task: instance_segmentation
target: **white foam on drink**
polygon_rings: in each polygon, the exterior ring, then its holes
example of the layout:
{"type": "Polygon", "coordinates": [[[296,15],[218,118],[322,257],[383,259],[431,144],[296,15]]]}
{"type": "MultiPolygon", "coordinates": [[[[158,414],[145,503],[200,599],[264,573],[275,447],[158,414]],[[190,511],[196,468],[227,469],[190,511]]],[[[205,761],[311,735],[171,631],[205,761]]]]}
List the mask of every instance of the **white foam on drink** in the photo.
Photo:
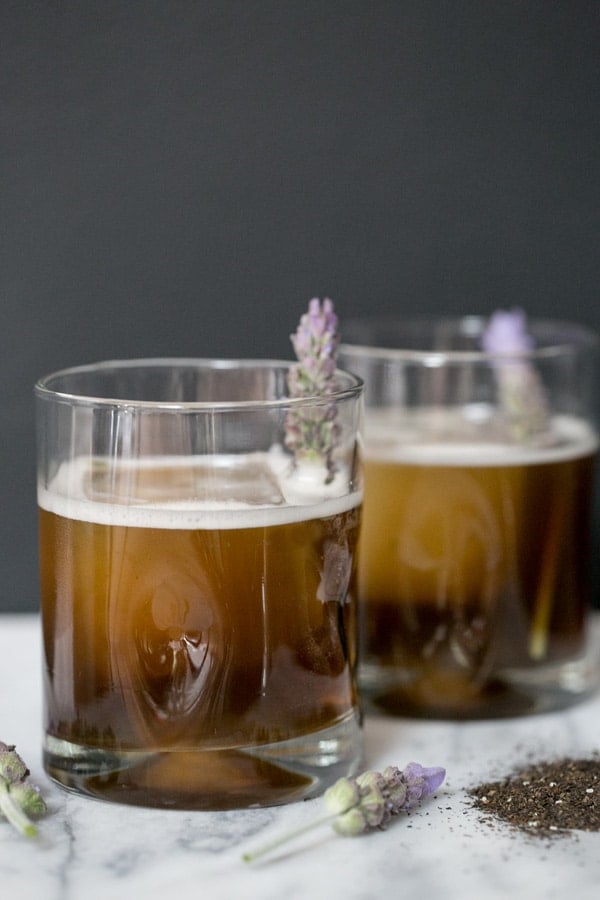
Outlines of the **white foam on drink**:
{"type": "MultiPolygon", "coordinates": [[[[62,464],[48,488],[38,484],[38,505],[45,510],[60,516],[96,524],[142,528],[183,529],[187,530],[257,528],[294,523],[336,515],[358,506],[362,500],[362,490],[348,491],[346,474],[341,470],[329,484],[325,484],[325,469],[308,467],[290,470],[288,457],[285,468],[280,453],[253,454],[247,457],[251,466],[262,465],[279,489],[280,502],[254,502],[237,499],[199,499],[114,501],[92,499],[86,495],[85,482],[89,475],[92,462],[102,465],[102,460],[78,459],[62,464]]],[[[121,474],[133,469],[150,471],[154,468],[168,467],[172,470],[197,467],[199,459],[191,457],[153,457],[120,464],[121,474]]],[[[217,460],[217,466],[227,469],[226,457],[217,460]]],[[[239,466],[242,459],[238,456],[235,462],[239,466]]]]}
{"type": "Polygon", "coordinates": [[[483,430],[478,438],[473,440],[460,440],[457,432],[448,439],[426,439],[412,423],[406,430],[397,417],[378,414],[366,418],[366,455],[368,459],[415,465],[458,466],[484,467],[491,466],[516,466],[563,462],[591,455],[597,452],[599,443],[598,436],[589,423],[571,416],[555,416],[552,421],[552,440],[542,444],[511,443],[485,439],[483,430]]]}

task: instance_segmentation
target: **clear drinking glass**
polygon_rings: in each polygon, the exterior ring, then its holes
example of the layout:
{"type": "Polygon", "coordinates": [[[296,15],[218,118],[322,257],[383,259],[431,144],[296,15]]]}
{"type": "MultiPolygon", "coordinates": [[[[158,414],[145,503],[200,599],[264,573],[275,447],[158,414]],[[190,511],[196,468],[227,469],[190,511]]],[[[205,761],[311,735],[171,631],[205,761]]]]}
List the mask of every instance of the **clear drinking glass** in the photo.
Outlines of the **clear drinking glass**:
{"type": "Polygon", "coordinates": [[[529,326],[534,348],[511,356],[482,351],[485,319],[470,317],[453,320],[348,322],[340,352],[341,365],[365,379],[365,495],[359,556],[359,683],[369,708],[394,714],[457,718],[499,717],[557,708],[583,696],[598,685],[598,656],[588,633],[590,605],[590,526],[593,474],[598,443],[593,404],[597,397],[597,338],[589,331],[565,322],[535,321],[529,326]]]}
{"type": "Polygon", "coordinates": [[[38,480],[42,620],[44,649],[45,767],[53,778],[78,792],[127,803],[197,809],[217,809],[277,804],[314,795],[337,778],[356,770],[361,758],[361,732],[355,680],[356,650],[355,558],[362,494],[359,452],[363,386],[357,377],[337,371],[335,394],[291,400],[287,393],[287,364],[269,361],[136,360],[101,363],[51,374],[36,384],[39,459],[38,480]],[[337,423],[332,467],[319,457],[298,461],[286,447],[285,436],[291,422],[322,419],[337,423]]]}

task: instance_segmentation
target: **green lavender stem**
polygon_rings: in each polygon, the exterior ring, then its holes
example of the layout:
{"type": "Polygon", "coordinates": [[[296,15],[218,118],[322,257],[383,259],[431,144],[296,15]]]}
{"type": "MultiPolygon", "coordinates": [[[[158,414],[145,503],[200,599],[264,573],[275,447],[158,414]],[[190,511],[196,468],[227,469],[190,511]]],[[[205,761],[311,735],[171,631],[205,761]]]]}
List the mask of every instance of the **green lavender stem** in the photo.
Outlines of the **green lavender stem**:
{"type": "Polygon", "coordinates": [[[0,810],[6,818],[19,832],[28,837],[33,837],[37,836],[37,828],[11,796],[10,789],[10,784],[4,777],[0,776],[0,810]]]}
{"type": "Polygon", "coordinates": [[[303,826],[279,836],[271,841],[266,843],[254,851],[243,854],[243,860],[247,862],[253,862],[275,850],[286,843],[322,825],[330,823],[337,818],[338,813],[333,813],[311,821],[303,826]]]}

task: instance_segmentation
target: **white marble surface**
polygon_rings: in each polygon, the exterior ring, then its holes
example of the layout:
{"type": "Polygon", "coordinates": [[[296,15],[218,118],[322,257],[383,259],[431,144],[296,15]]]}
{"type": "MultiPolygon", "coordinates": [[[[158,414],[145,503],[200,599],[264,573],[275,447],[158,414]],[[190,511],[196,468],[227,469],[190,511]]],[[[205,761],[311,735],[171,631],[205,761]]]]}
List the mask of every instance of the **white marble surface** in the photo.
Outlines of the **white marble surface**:
{"type": "Polygon", "coordinates": [[[177,897],[274,900],[304,898],[336,900],[366,900],[385,895],[406,900],[492,900],[509,896],[531,899],[575,897],[580,900],[600,897],[600,834],[579,834],[553,842],[523,837],[503,827],[489,828],[467,801],[466,788],[505,773],[532,753],[540,759],[559,754],[585,755],[600,748],[600,696],[565,712],[492,723],[434,723],[368,718],[366,724],[366,764],[373,768],[415,761],[447,767],[447,781],[436,797],[411,816],[395,820],[387,831],[353,839],[342,839],[326,828],[307,836],[264,864],[248,866],[240,856],[285,829],[292,829],[320,814],[320,800],[271,809],[221,813],[157,811],[114,805],[77,797],[51,784],[41,766],[41,711],[39,619],[35,616],[0,615],[0,739],[16,744],[49,803],[50,814],[40,822],[40,838],[28,841],[0,820],[0,897],[7,900],[99,900],[177,897]]]}

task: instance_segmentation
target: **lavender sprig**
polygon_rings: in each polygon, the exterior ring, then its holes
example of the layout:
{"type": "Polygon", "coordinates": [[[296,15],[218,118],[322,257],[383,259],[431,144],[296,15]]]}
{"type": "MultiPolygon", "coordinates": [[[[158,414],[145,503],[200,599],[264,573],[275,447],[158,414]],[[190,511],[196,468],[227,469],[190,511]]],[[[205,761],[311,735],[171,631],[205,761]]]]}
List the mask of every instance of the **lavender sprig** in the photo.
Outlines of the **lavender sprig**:
{"type": "Polygon", "coordinates": [[[537,374],[529,362],[518,357],[526,355],[533,349],[534,343],[527,331],[526,317],[522,310],[516,309],[510,311],[499,310],[492,315],[482,337],[483,350],[497,357],[495,365],[501,404],[513,435],[519,441],[527,441],[543,433],[547,429],[548,411],[544,391],[537,374]]]}
{"type": "MultiPolygon", "coordinates": [[[[509,312],[498,311],[492,315],[483,336],[483,348],[497,357],[495,364],[501,402],[509,427],[517,441],[527,441],[547,433],[549,413],[543,387],[536,372],[526,360],[518,360],[519,355],[527,354],[533,349],[534,343],[527,331],[525,314],[519,308],[509,312]],[[502,360],[501,356],[510,354],[510,358],[502,360]]],[[[529,642],[529,652],[532,659],[541,660],[546,656],[548,648],[549,629],[556,584],[558,552],[554,551],[544,555],[542,571],[532,609],[529,642]]],[[[553,506],[548,523],[548,548],[557,548],[562,538],[565,516],[565,495],[560,492],[558,501],[553,506]]]]}
{"type": "Polygon", "coordinates": [[[276,839],[253,852],[244,854],[243,859],[248,862],[253,862],[302,834],[325,824],[330,824],[340,836],[356,836],[375,830],[384,830],[393,817],[403,812],[409,812],[428,796],[435,792],[445,780],[445,769],[440,767],[424,767],[412,761],[403,771],[394,766],[386,767],[383,772],[367,771],[358,776],[341,778],[324,793],[324,800],[327,814],[290,833],[276,839]]]}
{"type": "Polygon", "coordinates": [[[22,834],[29,837],[36,837],[37,829],[30,817],[35,818],[42,816],[46,811],[46,805],[37,787],[27,781],[29,771],[23,760],[16,752],[14,745],[10,745],[0,742],[0,813],[22,834]]]}
{"type": "MultiPolygon", "coordinates": [[[[308,312],[302,315],[297,330],[290,338],[299,362],[290,367],[288,378],[288,390],[292,398],[325,397],[335,391],[335,377],[337,350],[339,342],[338,321],[332,301],[326,297],[322,304],[317,297],[309,302],[308,312]]],[[[333,453],[339,433],[335,403],[290,409],[286,419],[285,446],[294,453],[295,460],[324,460],[327,472],[327,482],[332,480],[335,469],[333,453]]]]}

